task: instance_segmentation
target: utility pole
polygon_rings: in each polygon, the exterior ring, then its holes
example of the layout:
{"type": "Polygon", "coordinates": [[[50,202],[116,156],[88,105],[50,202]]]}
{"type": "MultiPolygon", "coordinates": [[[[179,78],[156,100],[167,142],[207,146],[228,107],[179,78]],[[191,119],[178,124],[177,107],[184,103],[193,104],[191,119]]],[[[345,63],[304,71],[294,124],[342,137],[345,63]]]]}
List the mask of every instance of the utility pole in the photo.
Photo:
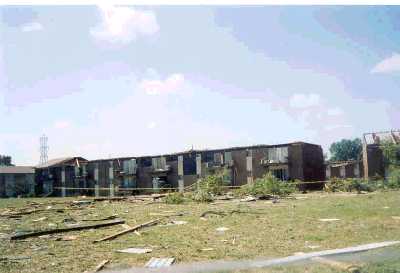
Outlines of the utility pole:
{"type": "Polygon", "coordinates": [[[47,143],[48,141],[48,139],[46,135],[44,133],[40,138],[39,140],[40,144],[40,158],[39,165],[44,164],[48,162],[48,152],[49,148],[47,143]]]}

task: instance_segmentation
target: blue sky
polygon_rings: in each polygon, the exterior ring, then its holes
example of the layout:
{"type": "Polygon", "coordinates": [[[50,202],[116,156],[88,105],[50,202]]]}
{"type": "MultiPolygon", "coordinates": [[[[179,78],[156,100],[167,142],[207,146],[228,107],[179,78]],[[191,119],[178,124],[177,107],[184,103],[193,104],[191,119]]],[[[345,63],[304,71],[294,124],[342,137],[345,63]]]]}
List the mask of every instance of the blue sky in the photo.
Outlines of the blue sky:
{"type": "Polygon", "coordinates": [[[275,6],[257,7],[177,7],[89,6],[64,7],[58,6],[12,7],[2,6],[0,10],[0,154],[10,154],[16,164],[36,164],[39,159],[39,136],[44,133],[49,137],[49,158],[73,155],[83,156],[89,159],[175,152],[192,148],[212,148],[242,145],[283,143],[293,141],[305,141],[321,144],[326,152],[331,143],[342,138],[360,137],[363,132],[377,131],[400,127],[400,7],[337,7],[279,7],[275,6]]]}

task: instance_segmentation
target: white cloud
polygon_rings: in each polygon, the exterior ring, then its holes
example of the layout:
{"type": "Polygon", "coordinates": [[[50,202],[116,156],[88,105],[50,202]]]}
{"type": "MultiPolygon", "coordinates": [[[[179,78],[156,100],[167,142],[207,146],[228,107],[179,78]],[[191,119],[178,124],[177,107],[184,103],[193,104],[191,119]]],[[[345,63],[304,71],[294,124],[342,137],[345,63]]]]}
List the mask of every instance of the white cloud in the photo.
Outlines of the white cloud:
{"type": "Polygon", "coordinates": [[[148,123],[147,126],[148,129],[154,129],[157,125],[157,123],[153,121],[152,121],[148,123]]]}
{"type": "Polygon", "coordinates": [[[100,24],[90,30],[91,35],[96,39],[101,41],[105,41],[116,44],[126,44],[136,39],[139,35],[146,36],[153,35],[159,31],[159,26],[154,12],[125,7],[103,6],[99,6],[99,10],[101,14],[102,19],[100,24]]]}
{"type": "Polygon", "coordinates": [[[393,53],[392,56],[382,60],[382,61],[375,65],[375,66],[371,71],[371,73],[386,73],[399,72],[400,70],[400,54],[396,53],[393,53]]]}
{"type": "Polygon", "coordinates": [[[71,125],[69,121],[61,120],[60,121],[56,121],[54,124],[54,128],[57,129],[65,129],[69,127],[71,126],[69,125],[71,125]]]}
{"type": "Polygon", "coordinates": [[[289,101],[290,106],[294,108],[304,108],[315,107],[320,105],[320,96],[317,94],[311,93],[309,94],[296,94],[292,95],[289,101]]]}
{"type": "Polygon", "coordinates": [[[40,31],[44,28],[43,27],[39,22],[29,22],[31,23],[27,23],[21,26],[21,31],[24,32],[40,31]]]}
{"type": "Polygon", "coordinates": [[[353,126],[344,124],[335,124],[333,125],[328,125],[324,126],[324,129],[327,131],[331,131],[340,129],[349,128],[353,128],[353,126]]]}
{"type": "Polygon", "coordinates": [[[335,108],[329,108],[327,111],[327,115],[330,116],[339,116],[343,114],[344,113],[342,109],[338,107],[333,107],[335,108]]]}
{"type": "Polygon", "coordinates": [[[184,85],[185,81],[184,75],[180,74],[173,74],[169,76],[163,81],[161,80],[153,80],[145,79],[140,82],[139,87],[142,90],[149,95],[156,95],[172,93],[176,92],[182,89],[183,85],[184,85]]]}

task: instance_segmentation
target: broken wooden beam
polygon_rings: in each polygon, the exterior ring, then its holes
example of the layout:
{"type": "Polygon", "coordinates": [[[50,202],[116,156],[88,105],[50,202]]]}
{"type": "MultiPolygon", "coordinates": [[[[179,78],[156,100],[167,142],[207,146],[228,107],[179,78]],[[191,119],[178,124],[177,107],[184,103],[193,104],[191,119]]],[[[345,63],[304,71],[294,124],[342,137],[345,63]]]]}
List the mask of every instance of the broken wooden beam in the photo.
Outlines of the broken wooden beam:
{"type": "Polygon", "coordinates": [[[0,262],[3,261],[16,261],[30,259],[32,258],[28,256],[6,256],[4,257],[0,257],[0,262]]]}
{"type": "Polygon", "coordinates": [[[96,197],[98,198],[94,198],[93,201],[121,201],[129,199],[126,197],[96,197]]]}
{"type": "Polygon", "coordinates": [[[13,218],[20,217],[20,216],[32,214],[42,212],[55,212],[53,211],[59,212],[63,212],[67,210],[80,210],[80,208],[51,208],[49,209],[40,209],[24,211],[13,212],[11,213],[6,213],[0,214],[0,217],[4,217],[13,218]]]}
{"type": "Polygon", "coordinates": [[[161,219],[156,219],[130,228],[129,228],[114,234],[108,236],[101,239],[95,240],[94,243],[102,242],[103,241],[110,240],[127,233],[132,232],[133,232],[144,227],[151,226],[157,224],[160,220],[161,219]]]}
{"type": "Polygon", "coordinates": [[[48,230],[36,231],[32,232],[13,235],[10,239],[13,240],[25,239],[26,238],[33,237],[50,234],[61,233],[71,231],[75,231],[87,229],[93,229],[110,226],[125,223],[125,221],[123,220],[116,220],[114,221],[100,223],[88,225],[79,226],[63,228],[60,228],[48,230]]]}
{"type": "Polygon", "coordinates": [[[96,219],[83,219],[80,221],[99,221],[112,220],[117,218],[119,216],[116,214],[112,215],[102,218],[96,219]]]}
{"type": "Polygon", "coordinates": [[[108,262],[109,264],[109,260],[104,260],[98,264],[94,270],[90,271],[84,271],[84,273],[95,273],[99,271],[104,268],[104,267],[108,262]]]}
{"type": "Polygon", "coordinates": [[[204,217],[208,215],[208,214],[212,214],[222,216],[226,216],[226,213],[221,211],[214,211],[208,210],[210,211],[206,211],[201,214],[200,217],[204,217]]]}
{"type": "Polygon", "coordinates": [[[102,262],[98,264],[93,272],[97,272],[101,270],[108,262],[109,264],[109,260],[103,260],[102,262]]]}

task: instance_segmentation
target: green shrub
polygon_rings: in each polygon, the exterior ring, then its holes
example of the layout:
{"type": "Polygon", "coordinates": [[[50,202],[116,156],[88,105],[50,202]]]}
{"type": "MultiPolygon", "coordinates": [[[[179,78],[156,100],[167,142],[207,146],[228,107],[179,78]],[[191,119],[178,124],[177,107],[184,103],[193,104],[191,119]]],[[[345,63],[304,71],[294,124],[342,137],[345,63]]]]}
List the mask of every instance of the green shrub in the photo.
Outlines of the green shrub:
{"type": "Polygon", "coordinates": [[[212,202],[214,199],[214,195],[209,192],[206,191],[202,189],[197,189],[192,196],[192,198],[194,201],[203,203],[212,202]]]}
{"type": "Polygon", "coordinates": [[[344,180],[334,177],[333,176],[324,186],[324,190],[328,192],[336,192],[345,191],[344,188],[345,190],[344,180]]]}
{"type": "Polygon", "coordinates": [[[185,199],[183,193],[175,192],[167,195],[164,200],[166,204],[180,204],[184,203],[185,199]]]}
{"type": "Polygon", "coordinates": [[[195,189],[193,194],[192,199],[198,202],[210,202],[214,200],[214,196],[222,194],[224,190],[224,186],[228,185],[229,181],[227,178],[228,177],[226,169],[218,173],[201,178],[197,181],[197,185],[195,185],[195,189]]]}
{"type": "Polygon", "coordinates": [[[354,178],[341,179],[339,178],[333,177],[325,184],[324,189],[325,191],[330,192],[351,192],[355,191],[359,193],[363,192],[361,191],[366,191],[370,192],[375,190],[378,188],[378,184],[375,180],[370,182],[362,179],[354,178]]]}
{"type": "Polygon", "coordinates": [[[224,186],[228,186],[230,183],[230,177],[227,169],[224,169],[212,175],[209,175],[204,178],[199,179],[199,187],[214,195],[218,195],[222,194],[224,190],[224,186]]]}
{"type": "Polygon", "coordinates": [[[210,175],[204,178],[199,178],[197,187],[203,191],[207,192],[211,194],[216,195],[221,194],[223,190],[224,182],[222,175],[210,175]]]}
{"type": "Polygon", "coordinates": [[[261,178],[257,178],[253,183],[243,186],[242,189],[243,193],[254,196],[258,197],[281,196],[287,196],[295,191],[295,186],[291,183],[285,182],[278,179],[270,172],[266,174],[261,178]]]}
{"type": "Polygon", "coordinates": [[[393,168],[390,170],[390,174],[386,184],[387,187],[391,189],[399,189],[400,187],[400,168],[393,168]]]}
{"type": "Polygon", "coordinates": [[[350,192],[355,191],[356,191],[359,193],[361,193],[363,191],[371,192],[376,190],[377,188],[376,184],[377,185],[376,181],[371,181],[371,182],[363,180],[363,179],[350,178],[345,180],[346,191],[350,192]]]}

